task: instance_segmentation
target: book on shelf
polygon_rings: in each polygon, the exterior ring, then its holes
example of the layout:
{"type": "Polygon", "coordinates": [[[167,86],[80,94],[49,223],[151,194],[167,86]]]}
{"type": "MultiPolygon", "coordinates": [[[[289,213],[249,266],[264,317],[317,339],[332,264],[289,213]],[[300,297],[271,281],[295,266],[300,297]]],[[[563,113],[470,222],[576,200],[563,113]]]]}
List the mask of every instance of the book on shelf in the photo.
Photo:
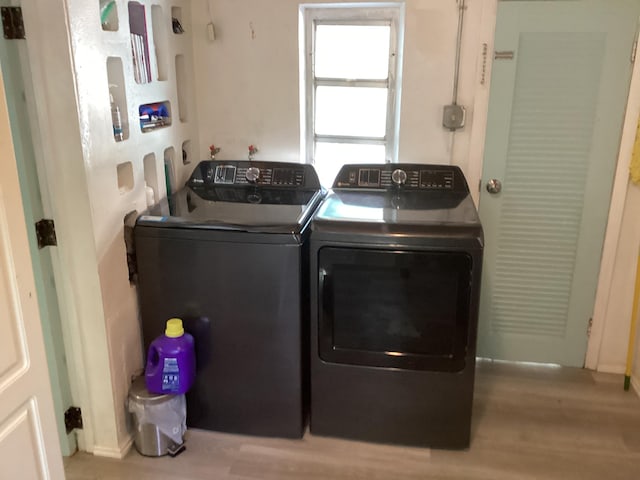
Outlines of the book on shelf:
{"type": "Polygon", "coordinates": [[[137,2],[129,2],[128,6],[129,12],[129,23],[134,74],[134,78],[137,83],[147,83],[151,82],[151,70],[146,22],[145,6],[137,2]]]}

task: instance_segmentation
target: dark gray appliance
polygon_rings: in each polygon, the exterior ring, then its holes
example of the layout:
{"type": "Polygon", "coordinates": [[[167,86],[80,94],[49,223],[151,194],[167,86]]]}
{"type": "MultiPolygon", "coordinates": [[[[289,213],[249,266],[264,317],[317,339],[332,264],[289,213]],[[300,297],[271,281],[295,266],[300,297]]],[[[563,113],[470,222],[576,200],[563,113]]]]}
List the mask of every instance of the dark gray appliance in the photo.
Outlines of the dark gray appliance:
{"type": "Polygon", "coordinates": [[[138,218],[134,230],[138,271],[138,286],[145,350],[154,338],[163,333],[165,321],[173,316],[183,318],[186,330],[195,337],[197,376],[194,387],[187,393],[187,423],[190,427],[245,434],[300,438],[305,430],[308,395],[308,247],[310,218],[325,194],[311,165],[278,162],[236,161],[203,161],[198,165],[184,188],[138,218]]]}
{"type": "Polygon", "coordinates": [[[464,176],[458,166],[387,163],[383,165],[346,165],[340,171],[329,194],[313,217],[310,246],[311,326],[311,433],[386,443],[444,448],[466,448],[469,444],[475,367],[476,335],[483,247],[483,231],[464,176]]]}

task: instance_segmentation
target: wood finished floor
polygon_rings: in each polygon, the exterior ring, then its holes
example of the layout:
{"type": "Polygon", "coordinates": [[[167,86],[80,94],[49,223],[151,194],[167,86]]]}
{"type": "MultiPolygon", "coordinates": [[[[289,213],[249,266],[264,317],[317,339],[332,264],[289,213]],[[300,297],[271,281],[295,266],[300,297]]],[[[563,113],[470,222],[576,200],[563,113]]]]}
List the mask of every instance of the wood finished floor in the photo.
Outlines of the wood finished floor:
{"type": "Polygon", "coordinates": [[[79,453],[65,460],[67,480],[110,480],[114,479],[169,480],[231,479],[236,480],[279,479],[465,479],[508,480],[521,479],[640,480],[640,399],[634,392],[623,392],[623,376],[598,373],[577,369],[514,365],[484,361],[478,364],[472,428],[472,443],[469,450],[461,451],[434,450],[373,444],[314,436],[307,433],[302,440],[269,439],[217,433],[190,429],[186,437],[187,450],[177,457],[145,458],[133,450],[121,461],[79,453]]]}

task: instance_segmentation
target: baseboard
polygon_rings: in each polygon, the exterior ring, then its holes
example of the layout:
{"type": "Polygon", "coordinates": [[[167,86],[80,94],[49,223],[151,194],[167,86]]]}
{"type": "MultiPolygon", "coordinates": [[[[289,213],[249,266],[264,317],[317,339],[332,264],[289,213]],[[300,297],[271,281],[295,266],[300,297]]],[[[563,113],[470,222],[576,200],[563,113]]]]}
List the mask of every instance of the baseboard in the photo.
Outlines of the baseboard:
{"type": "Polygon", "coordinates": [[[598,365],[596,370],[597,372],[617,374],[625,374],[625,365],[611,364],[608,365],[606,364],[602,365],[598,365]]]}
{"type": "MultiPolygon", "coordinates": [[[[597,369],[598,372],[607,373],[620,374],[625,375],[627,369],[623,366],[617,365],[599,365],[597,369]]],[[[640,397],[640,376],[636,375],[631,375],[631,384],[632,388],[636,394],[640,397]]]]}
{"type": "Polygon", "coordinates": [[[118,459],[123,459],[127,454],[131,448],[133,444],[133,435],[128,435],[124,442],[123,441],[119,448],[110,448],[106,447],[94,446],[93,451],[93,455],[103,457],[118,459]]]}
{"type": "Polygon", "coordinates": [[[631,379],[631,384],[632,388],[638,397],[640,397],[640,378],[636,376],[632,376],[631,379]]]}

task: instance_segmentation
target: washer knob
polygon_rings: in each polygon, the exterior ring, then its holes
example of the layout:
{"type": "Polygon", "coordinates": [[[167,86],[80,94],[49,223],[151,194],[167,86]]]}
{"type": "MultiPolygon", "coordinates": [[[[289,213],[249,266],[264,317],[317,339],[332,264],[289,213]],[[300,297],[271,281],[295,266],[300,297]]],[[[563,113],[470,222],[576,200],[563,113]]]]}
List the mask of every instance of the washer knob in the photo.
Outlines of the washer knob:
{"type": "Polygon", "coordinates": [[[407,175],[405,171],[401,169],[397,169],[392,172],[391,178],[393,183],[397,185],[404,185],[407,179],[407,175]]]}
{"type": "Polygon", "coordinates": [[[248,167],[245,176],[248,182],[255,183],[259,179],[260,173],[260,169],[256,167],[248,167]]]}

